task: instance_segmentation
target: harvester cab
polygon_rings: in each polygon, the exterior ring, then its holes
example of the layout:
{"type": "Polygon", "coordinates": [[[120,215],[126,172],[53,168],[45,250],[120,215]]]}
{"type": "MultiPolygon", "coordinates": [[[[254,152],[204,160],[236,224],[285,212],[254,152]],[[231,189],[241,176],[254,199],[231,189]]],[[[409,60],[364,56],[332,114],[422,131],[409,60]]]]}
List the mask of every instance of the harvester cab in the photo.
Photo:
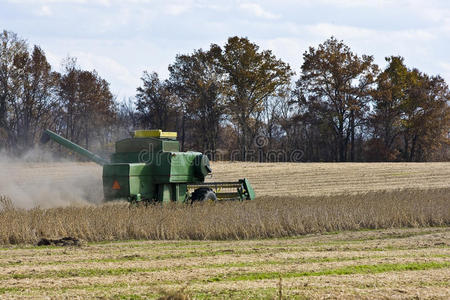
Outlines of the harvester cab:
{"type": "Polygon", "coordinates": [[[51,140],[103,166],[103,188],[105,200],[125,199],[131,202],[167,202],[174,201],[178,202],[215,200],[251,200],[255,198],[255,194],[248,180],[244,178],[234,182],[205,182],[205,177],[212,172],[208,157],[200,152],[181,152],[176,132],[164,132],[160,130],[135,130],[133,137],[117,141],[115,145],[115,151],[108,160],[101,157],[47,129],[41,138],[41,142],[45,143],[51,140]]]}

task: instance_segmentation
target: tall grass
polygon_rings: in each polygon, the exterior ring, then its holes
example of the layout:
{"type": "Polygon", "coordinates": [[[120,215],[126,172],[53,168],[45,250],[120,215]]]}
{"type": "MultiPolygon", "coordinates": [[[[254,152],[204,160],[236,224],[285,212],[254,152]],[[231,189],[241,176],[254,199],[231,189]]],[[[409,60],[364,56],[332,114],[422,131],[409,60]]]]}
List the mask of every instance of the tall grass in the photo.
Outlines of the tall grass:
{"type": "Polygon", "coordinates": [[[450,226],[450,188],[427,190],[407,190],[391,192],[373,192],[364,194],[315,197],[263,197],[253,201],[189,205],[165,205],[135,206],[124,203],[112,203],[95,206],[89,206],[43,209],[37,208],[29,210],[11,208],[6,198],[0,201],[0,244],[33,244],[42,238],[57,238],[69,236],[91,241],[138,239],[162,240],[167,239],[211,239],[218,240],[281,237],[332,231],[401,227],[450,226]]]}

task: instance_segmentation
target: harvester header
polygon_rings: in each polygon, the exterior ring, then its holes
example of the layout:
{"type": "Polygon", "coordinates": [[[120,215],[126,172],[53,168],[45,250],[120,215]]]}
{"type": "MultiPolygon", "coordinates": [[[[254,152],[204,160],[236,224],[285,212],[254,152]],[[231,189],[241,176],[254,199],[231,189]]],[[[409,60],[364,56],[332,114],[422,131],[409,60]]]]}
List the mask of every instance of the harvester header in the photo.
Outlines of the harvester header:
{"type": "Polygon", "coordinates": [[[247,179],[240,179],[235,182],[220,182],[206,183],[205,179],[212,171],[208,157],[200,152],[181,152],[176,132],[164,132],[160,130],[136,130],[132,138],[120,140],[115,143],[115,152],[111,155],[110,160],[105,159],[47,129],[40,140],[45,143],[51,139],[61,145],[98,164],[103,166],[103,188],[105,200],[125,199],[132,202],[144,201],[149,202],[167,202],[172,201],[183,202],[211,200],[252,200],[255,196],[253,189],[247,179]]]}

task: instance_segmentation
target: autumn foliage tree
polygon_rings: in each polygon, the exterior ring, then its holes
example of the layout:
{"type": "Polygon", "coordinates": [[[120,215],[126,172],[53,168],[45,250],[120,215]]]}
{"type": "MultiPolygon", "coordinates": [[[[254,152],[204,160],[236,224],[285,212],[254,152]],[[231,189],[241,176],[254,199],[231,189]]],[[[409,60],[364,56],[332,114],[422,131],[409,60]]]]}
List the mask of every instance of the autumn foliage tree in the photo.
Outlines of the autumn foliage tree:
{"type": "Polygon", "coordinates": [[[27,51],[20,59],[17,59],[17,64],[22,70],[20,77],[21,87],[16,99],[12,104],[14,118],[11,120],[14,124],[17,147],[22,151],[32,148],[39,138],[41,132],[52,124],[52,109],[56,103],[56,98],[54,94],[57,86],[58,75],[52,71],[43,51],[40,47],[34,46],[33,51],[30,56],[27,51]]]}
{"type": "Polygon", "coordinates": [[[4,31],[0,35],[0,148],[19,154],[23,153],[34,147],[40,137],[43,130],[49,128],[58,132],[78,143],[82,143],[87,147],[91,147],[91,138],[101,145],[107,142],[109,133],[105,129],[115,122],[116,106],[115,99],[109,89],[109,83],[103,79],[94,71],[86,71],[76,67],[76,59],[67,59],[63,74],[53,71],[43,51],[38,45],[30,49],[26,42],[18,37],[15,33],[4,31]]]}
{"type": "Polygon", "coordinates": [[[411,80],[411,75],[404,63],[403,58],[393,56],[385,59],[389,63],[384,71],[377,77],[377,88],[373,92],[373,98],[374,108],[369,118],[370,125],[374,139],[370,140],[371,152],[369,159],[374,160],[397,160],[398,150],[395,144],[402,131],[402,124],[401,120],[402,114],[402,105],[407,98],[408,84],[411,80]]]}
{"type": "Polygon", "coordinates": [[[116,114],[116,106],[114,97],[109,89],[109,83],[105,80],[98,76],[97,71],[87,71],[79,69],[76,64],[76,59],[70,58],[66,60],[65,71],[60,77],[58,90],[59,102],[59,108],[62,116],[56,126],[60,132],[64,132],[66,137],[77,143],[83,143],[85,147],[89,148],[91,137],[101,144],[109,142],[108,136],[105,134],[105,130],[114,123],[116,114]]]}
{"type": "Polygon", "coordinates": [[[412,70],[411,85],[408,91],[408,96],[402,105],[402,119],[401,117],[403,143],[401,150],[404,161],[423,161],[431,158],[432,154],[441,147],[449,142],[450,118],[450,110],[448,104],[450,100],[450,93],[447,85],[443,79],[439,76],[429,76],[416,70],[412,70]]]}
{"type": "Polygon", "coordinates": [[[220,65],[226,75],[224,96],[226,97],[226,106],[231,120],[237,127],[239,134],[239,144],[241,147],[241,160],[247,160],[247,154],[256,136],[261,125],[261,120],[264,109],[264,101],[271,96],[281,96],[285,90],[283,88],[289,85],[293,72],[288,64],[276,58],[270,50],[266,50],[260,51],[258,45],[251,43],[248,39],[235,36],[228,39],[220,58],[220,65]]]}
{"type": "Polygon", "coordinates": [[[219,61],[221,50],[218,46],[213,44],[208,51],[196,50],[193,54],[187,55],[178,55],[173,64],[169,66],[170,78],[170,85],[173,92],[179,97],[182,119],[181,132],[182,148],[184,148],[185,140],[187,135],[193,147],[204,152],[208,151],[213,159],[217,146],[221,122],[225,113],[224,98],[222,95],[223,89],[223,80],[224,74],[220,68],[219,61]],[[190,132],[186,133],[186,127],[190,128],[190,132]]]}
{"type": "Polygon", "coordinates": [[[431,159],[433,154],[448,144],[448,133],[450,129],[450,115],[448,103],[450,99],[450,92],[446,83],[440,76],[428,76],[415,69],[411,70],[406,67],[403,57],[387,57],[388,65],[378,78],[378,85],[373,97],[374,109],[370,119],[373,130],[373,138],[370,142],[371,148],[370,159],[382,161],[387,160],[422,161],[431,159]]]}
{"type": "Polygon", "coordinates": [[[264,50],[246,37],[230,37],[223,46],[213,44],[206,50],[199,49],[187,54],[178,54],[170,66],[168,79],[161,79],[157,73],[144,71],[135,96],[123,101],[117,101],[110,89],[109,83],[94,70],[84,70],[77,65],[76,58],[68,58],[63,63],[61,72],[54,71],[40,46],[31,47],[13,32],[1,31],[0,36],[0,150],[22,155],[35,146],[43,130],[49,128],[93,151],[113,151],[113,141],[129,136],[129,132],[136,129],[159,129],[178,132],[183,150],[199,150],[208,154],[212,159],[235,159],[273,162],[278,161],[426,161],[450,159],[450,91],[443,77],[426,74],[417,69],[408,67],[401,56],[386,57],[387,66],[380,72],[371,55],[357,55],[344,42],[332,37],[303,53],[303,61],[297,81],[293,82],[294,73],[288,64],[279,59],[269,50],[264,50]]]}
{"type": "Polygon", "coordinates": [[[175,95],[170,90],[168,81],[161,81],[157,73],[155,72],[150,74],[145,71],[141,79],[143,83],[143,86],[137,88],[136,103],[137,110],[140,114],[141,122],[143,128],[162,128],[166,130],[177,130],[177,100],[175,95]]]}
{"type": "Polygon", "coordinates": [[[354,161],[354,144],[356,127],[360,126],[367,112],[370,93],[377,74],[377,67],[373,62],[373,57],[365,55],[361,57],[352,52],[343,42],[332,37],[321,44],[316,48],[311,47],[303,55],[304,62],[301,68],[301,77],[297,84],[300,105],[304,107],[308,112],[320,116],[328,122],[333,129],[336,147],[337,161],[347,161],[347,147],[350,140],[350,160],[354,161]]]}

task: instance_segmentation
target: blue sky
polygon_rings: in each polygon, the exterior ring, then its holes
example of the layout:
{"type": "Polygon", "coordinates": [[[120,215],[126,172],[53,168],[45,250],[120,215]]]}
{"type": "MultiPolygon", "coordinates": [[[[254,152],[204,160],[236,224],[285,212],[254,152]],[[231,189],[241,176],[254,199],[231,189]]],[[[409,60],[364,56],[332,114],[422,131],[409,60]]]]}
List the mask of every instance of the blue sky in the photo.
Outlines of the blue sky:
{"type": "Polygon", "coordinates": [[[299,74],[303,52],[311,46],[315,47],[333,35],[347,44],[358,54],[374,55],[376,62],[383,68],[385,64],[384,57],[392,55],[402,55],[409,67],[416,67],[429,74],[442,76],[450,83],[450,0],[282,0],[242,1],[186,0],[182,1],[136,0],[0,0],[0,28],[16,32],[31,45],[37,44],[42,47],[54,69],[61,71],[61,61],[69,55],[77,57],[79,66],[90,70],[94,69],[105,79],[111,83],[111,90],[120,98],[134,96],[144,70],[158,72],[163,79],[168,76],[167,66],[173,62],[176,54],[190,53],[195,49],[208,48],[211,43],[224,44],[229,36],[245,36],[265,49],[271,49],[277,57],[289,63],[295,72],[299,74]]]}

